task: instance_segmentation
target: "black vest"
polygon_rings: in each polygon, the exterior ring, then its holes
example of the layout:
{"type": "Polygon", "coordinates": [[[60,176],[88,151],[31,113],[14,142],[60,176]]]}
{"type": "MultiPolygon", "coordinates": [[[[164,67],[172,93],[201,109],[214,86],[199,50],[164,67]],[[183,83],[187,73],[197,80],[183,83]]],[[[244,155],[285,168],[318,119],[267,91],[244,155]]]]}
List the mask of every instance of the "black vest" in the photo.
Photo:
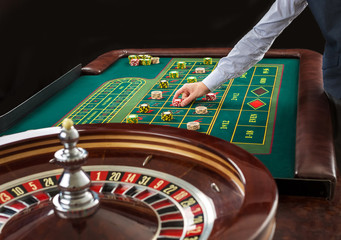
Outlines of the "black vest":
{"type": "Polygon", "coordinates": [[[326,41],[323,58],[323,67],[324,89],[329,93],[335,97],[341,99],[341,0],[308,0],[308,5],[314,16],[317,22],[326,41]]]}

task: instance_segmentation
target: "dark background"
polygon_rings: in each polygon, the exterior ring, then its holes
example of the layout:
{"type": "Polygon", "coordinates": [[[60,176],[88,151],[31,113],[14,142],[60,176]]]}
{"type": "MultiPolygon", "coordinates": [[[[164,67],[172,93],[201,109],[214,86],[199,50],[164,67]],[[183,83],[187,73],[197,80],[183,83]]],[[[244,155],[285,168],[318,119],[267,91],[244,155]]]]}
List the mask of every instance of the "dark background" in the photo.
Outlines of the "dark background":
{"type": "MultiPolygon", "coordinates": [[[[101,54],[111,50],[124,48],[185,47],[231,47],[256,24],[272,4],[273,0],[200,1],[136,1],[98,0],[94,1],[84,0],[61,0],[57,1],[35,0],[0,0],[0,115],[8,111],[53,81],[79,63],[85,65],[101,54]]],[[[324,40],[310,11],[306,9],[282,34],[274,43],[273,48],[305,48],[323,53],[324,40]]]]}

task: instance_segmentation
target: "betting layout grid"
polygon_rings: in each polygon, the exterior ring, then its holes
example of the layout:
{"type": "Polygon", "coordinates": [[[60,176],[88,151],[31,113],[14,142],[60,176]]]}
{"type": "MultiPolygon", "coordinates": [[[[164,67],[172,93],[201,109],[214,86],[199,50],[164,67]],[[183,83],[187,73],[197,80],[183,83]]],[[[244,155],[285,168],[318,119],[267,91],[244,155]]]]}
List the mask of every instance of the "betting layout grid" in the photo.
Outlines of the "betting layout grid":
{"type": "MultiPolygon", "coordinates": [[[[181,128],[185,128],[188,122],[200,122],[200,132],[220,137],[230,142],[238,144],[264,145],[266,140],[267,135],[271,137],[276,105],[272,101],[273,98],[277,99],[283,66],[276,64],[259,64],[249,70],[240,77],[229,81],[213,92],[218,96],[215,101],[208,101],[204,98],[199,98],[186,107],[176,107],[172,106],[172,99],[174,94],[183,84],[187,83],[187,78],[194,76],[200,81],[204,79],[215,67],[218,60],[214,59],[211,65],[203,65],[203,62],[198,59],[173,59],[170,65],[161,77],[160,81],[164,79],[169,82],[169,88],[161,89],[157,82],[154,86],[136,105],[129,114],[138,114],[138,123],[165,125],[181,128]],[[171,111],[175,117],[170,121],[162,121],[161,114],[166,111],[171,111]],[[196,114],[195,109],[198,106],[205,106],[208,110],[207,114],[200,115],[196,114]],[[140,113],[139,106],[144,103],[149,104],[151,110],[147,113],[140,113]],[[151,92],[162,90],[162,99],[151,99],[151,92]],[[186,61],[186,69],[178,69],[176,64],[180,61],[186,61]],[[196,73],[194,69],[198,67],[205,67],[205,73],[196,73]],[[179,72],[179,78],[169,77],[174,70],[179,72]]],[[[271,138],[266,145],[266,149],[269,149],[271,142],[271,138]]]]}
{"type": "Polygon", "coordinates": [[[114,121],[116,116],[126,105],[134,96],[138,90],[142,88],[146,83],[146,79],[136,78],[131,78],[123,78],[111,80],[106,82],[97,89],[89,96],[79,104],[69,113],[55,124],[55,126],[60,126],[62,122],[65,117],[69,118],[73,120],[75,124],[86,124],[105,123],[109,123],[114,121]]]}
{"type": "Polygon", "coordinates": [[[217,98],[213,101],[208,101],[204,98],[200,98],[186,107],[172,107],[172,99],[176,90],[186,83],[189,77],[196,77],[198,81],[202,81],[217,65],[218,59],[213,59],[212,63],[207,65],[203,63],[203,59],[197,58],[173,58],[157,77],[151,87],[139,101],[135,97],[136,105],[130,102],[143,86],[151,80],[136,78],[123,78],[110,80],[101,86],[75,108],[68,116],[74,120],[76,124],[116,122],[125,122],[127,117],[120,117],[120,110],[128,111],[132,109],[127,116],[133,114],[138,115],[138,123],[166,125],[175,127],[186,128],[187,122],[200,122],[199,132],[216,136],[233,143],[240,144],[245,148],[256,146],[256,152],[252,149],[245,149],[254,153],[264,153],[270,151],[272,127],[275,112],[272,98],[278,94],[280,79],[278,79],[282,72],[281,65],[275,64],[257,65],[238,78],[232,79],[214,91],[217,98]],[[162,90],[163,94],[162,99],[151,99],[151,91],[162,90]],[[161,114],[171,111],[174,116],[171,121],[162,121],[161,114]],[[144,103],[149,103],[150,111],[144,114],[139,112],[139,106],[144,103]],[[208,110],[206,114],[196,114],[194,108],[198,106],[205,106],[208,110]],[[159,82],[163,80],[167,80],[169,87],[161,90],[159,82]],[[186,69],[178,68],[178,62],[186,62],[186,69]],[[196,73],[195,69],[205,67],[205,73],[196,73]],[[175,78],[170,77],[175,70],[180,75],[175,78]],[[266,136],[271,136],[265,145],[266,136]],[[264,145],[263,149],[258,146],[264,145]]]}

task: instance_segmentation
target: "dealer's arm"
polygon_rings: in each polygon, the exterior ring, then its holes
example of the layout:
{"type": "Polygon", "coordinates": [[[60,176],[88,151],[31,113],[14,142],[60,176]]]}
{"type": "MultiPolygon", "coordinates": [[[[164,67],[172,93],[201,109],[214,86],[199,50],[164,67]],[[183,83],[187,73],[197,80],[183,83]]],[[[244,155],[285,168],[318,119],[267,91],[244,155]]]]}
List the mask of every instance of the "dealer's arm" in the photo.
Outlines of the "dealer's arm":
{"type": "Polygon", "coordinates": [[[278,35],[306,8],[307,4],[306,0],[277,0],[271,7],[261,20],[238,42],[227,56],[222,58],[213,72],[210,74],[201,82],[186,84],[177,91],[174,96],[174,99],[179,97],[181,93],[183,101],[182,101],[181,106],[185,106],[197,98],[202,96],[216,89],[225,82],[229,80],[240,76],[262,59],[278,35]]]}

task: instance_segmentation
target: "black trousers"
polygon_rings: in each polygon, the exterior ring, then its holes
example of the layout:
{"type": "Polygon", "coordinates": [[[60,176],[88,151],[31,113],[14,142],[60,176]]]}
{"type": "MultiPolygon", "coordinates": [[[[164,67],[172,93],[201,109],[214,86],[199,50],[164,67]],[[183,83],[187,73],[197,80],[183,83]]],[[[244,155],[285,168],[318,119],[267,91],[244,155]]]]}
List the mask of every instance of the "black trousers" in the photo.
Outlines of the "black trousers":
{"type": "Polygon", "coordinates": [[[336,161],[339,169],[341,170],[341,99],[338,99],[332,96],[331,94],[327,93],[328,98],[329,100],[331,111],[331,115],[333,127],[334,143],[336,161]]]}

